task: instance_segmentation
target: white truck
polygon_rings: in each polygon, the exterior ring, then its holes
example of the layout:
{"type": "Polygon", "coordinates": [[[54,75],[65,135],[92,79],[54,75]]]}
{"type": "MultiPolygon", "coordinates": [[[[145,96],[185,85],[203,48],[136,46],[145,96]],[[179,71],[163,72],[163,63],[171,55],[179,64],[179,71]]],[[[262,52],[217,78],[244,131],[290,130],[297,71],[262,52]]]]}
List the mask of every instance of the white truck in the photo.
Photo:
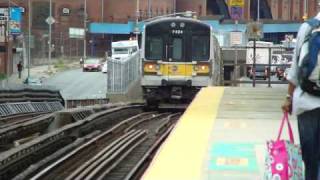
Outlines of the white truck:
{"type": "Polygon", "coordinates": [[[111,58],[113,59],[120,60],[124,60],[126,59],[139,50],[138,42],[135,40],[129,40],[125,41],[122,41],[112,42],[112,54],[111,58]]]}
{"type": "MultiPolygon", "coordinates": [[[[271,42],[260,41],[256,41],[256,64],[266,64],[266,66],[269,62],[269,56],[270,56],[268,47],[272,47],[273,45],[273,43],[271,42]]],[[[253,46],[253,41],[249,41],[247,45],[248,47],[247,51],[246,64],[253,64],[253,58],[254,56],[253,51],[254,53],[253,46]]]]}
{"type": "MultiPolygon", "coordinates": [[[[256,64],[256,69],[255,73],[256,77],[261,77],[265,80],[268,76],[268,70],[269,58],[270,54],[269,51],[269,47],[272,47],[274,43],[270,42],[260,41],[256,41],[256,64]]],[[[253,41],[249,41],[247,45],[248,49],[247,47],[246,64],[248,65],[247,68],[247,77],[248,75],[251,79],[253,76],[252,66],[254,59],[254,43],[253,41]]],[[[273,68],[271,68],[271,71],[273,71],[273,68]]]]}

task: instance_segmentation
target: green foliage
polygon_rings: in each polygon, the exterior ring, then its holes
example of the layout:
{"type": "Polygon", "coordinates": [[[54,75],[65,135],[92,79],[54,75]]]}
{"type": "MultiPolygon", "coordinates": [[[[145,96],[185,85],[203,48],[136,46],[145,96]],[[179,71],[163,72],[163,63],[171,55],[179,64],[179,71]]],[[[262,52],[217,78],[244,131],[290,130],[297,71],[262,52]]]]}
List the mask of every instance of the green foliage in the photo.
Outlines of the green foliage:
{"type": "Polygon", "coordinates": [[[0,73],[0,80],[2,80],[6,79],[6,75],[2,73],[0,73]]]}
{"type": "Polygon", "coordinates": [[[68,68],[66,66],[62,59],[59,59],[58,61],[54,63],[54,68],[55,68],[59,70],[64,70],[68,68]]]}

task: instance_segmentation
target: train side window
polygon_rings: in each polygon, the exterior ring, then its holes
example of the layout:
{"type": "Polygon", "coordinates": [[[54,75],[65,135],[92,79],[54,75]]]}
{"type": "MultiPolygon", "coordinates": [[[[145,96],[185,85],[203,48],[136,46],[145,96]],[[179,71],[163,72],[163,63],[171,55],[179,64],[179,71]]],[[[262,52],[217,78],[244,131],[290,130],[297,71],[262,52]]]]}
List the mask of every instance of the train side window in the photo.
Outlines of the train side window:
{"type": "Polygon", "coordinates": [[[172,44],[172,59],[175,60],[181,60],[182,58],[182,39],[180,38],[174,38],[172,44]]]}
{"type": "Polygon", "coordinates": [[[146,57],[147,59],[156,60],[161,60],[163,57],[163,41],[161,37],[156,37],[154,36],[152,37],[153,36],[147,38],[147,40],[146,57]]]}
{"type": "Polygon", "coordinates": [[[210,38],[207,36],[198,36],[194,35],[193,37],[192,35],[192,61],[207,60],[209,60],[210,52],[209,53],[210,47],[210,38]]]}

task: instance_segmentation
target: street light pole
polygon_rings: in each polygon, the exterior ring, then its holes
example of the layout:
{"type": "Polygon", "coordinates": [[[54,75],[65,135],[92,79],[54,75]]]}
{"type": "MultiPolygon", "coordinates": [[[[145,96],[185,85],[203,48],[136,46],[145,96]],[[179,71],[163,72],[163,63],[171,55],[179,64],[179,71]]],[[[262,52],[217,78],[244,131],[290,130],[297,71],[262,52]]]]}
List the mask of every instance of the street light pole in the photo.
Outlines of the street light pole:
{"type": "Polygon", "coordinates": [[[27,64],[28,70],[27,79],[29,79],[30,75],[30,69],[31,53],[31,19],[32,16],[31,12],[32,14],[31,0],[28,0],[28,57],[27,64]]]}
{"type": "MultiPolygon", "coordinates": [[[[48,70],[50,73],[51,69],[51,51],[52,47],[51,49],[52,39],[52,23],[49,23],[49,36],[48,47],[49,45],[48,51],[49,49],[48,56],[48,70]]],[[[49,3],[50,4],[49,11],[49,17],[52,18],[52,0],[50,0],[49,3]]]]}
{"type": "Polygon", "coordinates": [[[86,40],[87,24],[87,0],[84,0],[84,34],[83,49],[83,56],[84,60],[85,60],[87,56],[86,53],[86,40]]]}

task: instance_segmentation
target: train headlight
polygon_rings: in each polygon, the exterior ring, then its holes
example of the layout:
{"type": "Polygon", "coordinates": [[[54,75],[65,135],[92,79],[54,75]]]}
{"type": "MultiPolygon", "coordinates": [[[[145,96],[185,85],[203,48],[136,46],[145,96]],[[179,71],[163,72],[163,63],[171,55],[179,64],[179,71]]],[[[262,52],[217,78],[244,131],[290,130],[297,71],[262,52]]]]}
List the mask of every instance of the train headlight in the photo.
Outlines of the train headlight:
{"type": "Polygon", "coordinates": [[[150,70],[151,70],[155,68],[154,65],[150,64],[148,66],[149,71],[150,70]]]}
{"type": "Polygon", "coordinates": [[[197,74],[201,74],[206,75],[210,73],[210,68],[208,64],[199,64],[194,66],[194,72],[195,70],[197,74]]]}
{"type": "Polygon", "coordinates": [[[157,63],[153,63],[149,62],[151,63],[145,63],[144,66],[144,72],[148,74],[148,73],[155,74],[156,74],[159,69],[160,69],[159,65],[155,64],[157,63]]]}
{"type": "Polygon", "coordinates": [[[201,71],[205,71],[208,67],[203,65],[201,66],[200,67],[201,71]]]}

